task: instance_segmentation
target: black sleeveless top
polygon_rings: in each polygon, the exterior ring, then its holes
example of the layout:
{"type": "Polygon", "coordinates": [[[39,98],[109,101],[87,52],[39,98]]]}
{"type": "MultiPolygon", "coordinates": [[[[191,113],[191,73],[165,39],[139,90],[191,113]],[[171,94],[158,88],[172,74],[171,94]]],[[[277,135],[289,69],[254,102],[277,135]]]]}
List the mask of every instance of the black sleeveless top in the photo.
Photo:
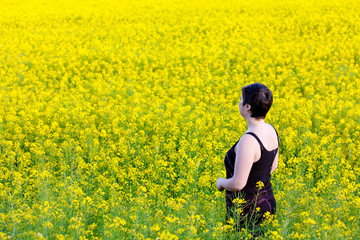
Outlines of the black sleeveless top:
{"type": "MultiPolygon", "coordinates": [[[[278,151],[278,148],[273,150],[269,151],[265,148],[260,140],[257,135],[251,132],[247,132],[244,134],[249,134],[253,136],[258,142],[260,146],[261,150],[261,154],[260,159],[256,162],[254,162],[250,171],[248,179],[245,187],[240,191],[242,196],[244,196],[245,200],[248,200],[258,193],[258,190],[255,184],[260,181],[264,183],[264,185],[260,192],[265,191],[270,192],[272,197],[272,189],[270,179],[271,179],[270,174],[273,162],[278,151]]],[[[239,140],[230,148],[225,157],[224,163],[226,170],[226,177],[227,179],[232,177],[234,173],[235,159],[236,158],[235,147],[239,140]]],[[[226,190],[226,206],[232,206],[232,199],[234,198],[235,192],[233,192],[226,190]]],[[[279,138],[277,133],[275,129],[278,139],[279,143],[279,138]]]]}

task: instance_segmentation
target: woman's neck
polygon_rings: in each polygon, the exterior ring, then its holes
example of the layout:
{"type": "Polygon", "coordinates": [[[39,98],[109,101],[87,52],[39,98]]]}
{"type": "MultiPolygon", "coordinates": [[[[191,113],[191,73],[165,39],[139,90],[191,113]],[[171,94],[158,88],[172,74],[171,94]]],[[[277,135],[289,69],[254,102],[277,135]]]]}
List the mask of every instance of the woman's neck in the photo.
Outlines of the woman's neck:
{"type": "Polygon", "coordinates": [[[264,119],[260,119],[249,117],[250,118],[246,118],[248,131],[252,131],[252,130],[257,128],[265,123],[264,119]]]}

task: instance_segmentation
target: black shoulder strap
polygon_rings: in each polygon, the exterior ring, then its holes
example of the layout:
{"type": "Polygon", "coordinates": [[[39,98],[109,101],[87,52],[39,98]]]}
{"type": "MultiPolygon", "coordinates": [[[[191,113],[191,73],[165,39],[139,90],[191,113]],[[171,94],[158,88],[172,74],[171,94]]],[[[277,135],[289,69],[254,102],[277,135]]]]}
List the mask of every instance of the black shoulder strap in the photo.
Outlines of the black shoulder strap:
{"type": "Polygon", "coordinates": [[[261,149],[265,148],[264,147],[262,143],[258,137],[257,135],[252,132],[245,132],[245,134],[250,134],[251,135],[257,140],[260,145],[261,149]]]}

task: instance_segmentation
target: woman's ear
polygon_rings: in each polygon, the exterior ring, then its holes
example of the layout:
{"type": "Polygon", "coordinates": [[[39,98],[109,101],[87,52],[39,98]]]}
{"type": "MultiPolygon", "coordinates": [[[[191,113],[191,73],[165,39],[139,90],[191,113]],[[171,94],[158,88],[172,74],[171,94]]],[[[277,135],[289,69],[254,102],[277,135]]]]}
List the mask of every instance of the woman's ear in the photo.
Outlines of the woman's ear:
{"type": "Polygon", "coordinates": [[[245,104],[245,109],[246,111],[250,111],[251,109],[251,105],[247,104],[245,104]]]}

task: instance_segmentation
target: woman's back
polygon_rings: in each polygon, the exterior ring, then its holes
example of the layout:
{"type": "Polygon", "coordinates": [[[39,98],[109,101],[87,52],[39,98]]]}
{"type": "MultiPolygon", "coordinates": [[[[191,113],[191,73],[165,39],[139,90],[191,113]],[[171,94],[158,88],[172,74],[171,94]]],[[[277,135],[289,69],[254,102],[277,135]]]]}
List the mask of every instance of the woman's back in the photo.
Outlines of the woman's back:
{"type": "Polygon", "coordinates": [[[244,187],[242,191],[247,194],[254,194],[258,192],[257,184],[260,180],[264,185],[262,190],[271,190],[270,175],[272,171],[274,163],[276,159],[278,150],[278,139],[276,130],[270,125],[268,124],[267,128],[270,126],[273,133],[270,132],[268,128],[266,134],[262,134],[263,138],[267,135],[267,139],[268,147],[265,147],[264,143],[254,131],[248,131],[244,133],[250,135],[257,141],[259,152],[258,157],[256,157],[249,174],[246,186],[244,187]],[[275,134],[275,140],[273,139],[275,134]]]}
{"type": "MultiPolygon", "coordinates": [[[[278,136],[276,131],[273,126],[269,124],[264,122],[264,124],[263,125],[253,129],[248,129],[248,131],[244,133],[250,132],[254,133],[259,139],[263,145],[266,150],[271,151],[269,150],[274,150],[278,148],[278,136]]],[[[255,159],[257,159],[255,162],[260,159],[260,151],[261,149],[259,147],[259,151],[256,153],[258,157],[255,159]]]]}

